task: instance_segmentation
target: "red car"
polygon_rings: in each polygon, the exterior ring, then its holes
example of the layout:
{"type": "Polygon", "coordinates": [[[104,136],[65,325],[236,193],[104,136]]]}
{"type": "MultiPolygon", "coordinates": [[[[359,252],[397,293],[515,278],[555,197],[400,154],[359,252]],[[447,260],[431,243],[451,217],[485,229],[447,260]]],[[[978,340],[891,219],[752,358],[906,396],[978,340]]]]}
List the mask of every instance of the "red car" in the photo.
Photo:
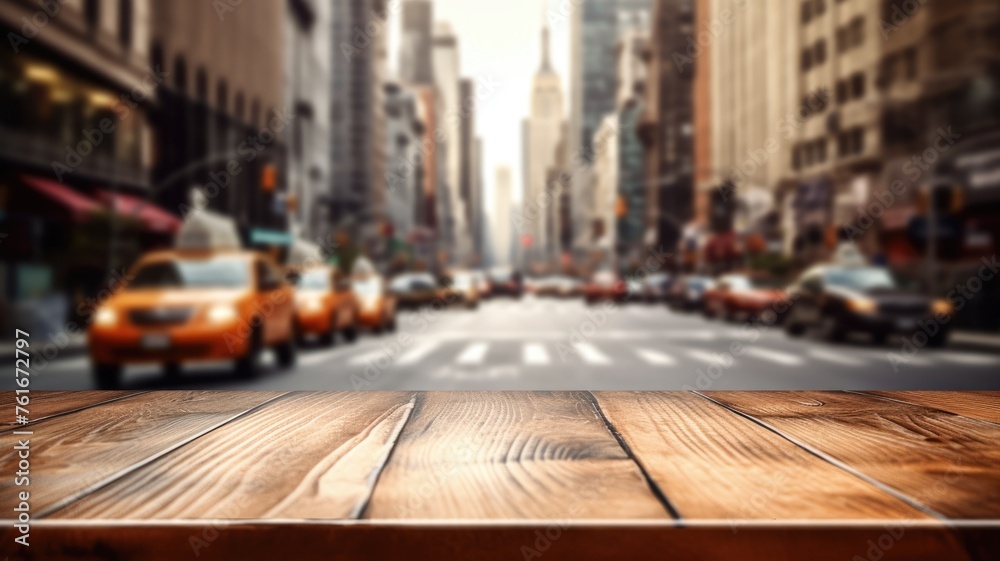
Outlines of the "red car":
{"type": "Polygon", "coordinates": [[[609,300],[617,302],[625,302],[630,296],[628,289],[627,283],[611,271],[604,270],[594,274],[590,281],[583,286],[581,291],[588,305],[592,305],[602,301],[609,300]]]}
{"type": "Polygon", "coordinates": [[[760,276],[751,276],[743,274],[732,274],[721,277],[716,284],[703,295],[704,304],[703,313],[706,317],[722,317],[730,321],[761,319],[767,320],[770,311],[770,323],[777,322],[782,316],[782,312],[788,307],[780,305],[787,301],[787,294],[781,282],[776,279],[760,276]]]}

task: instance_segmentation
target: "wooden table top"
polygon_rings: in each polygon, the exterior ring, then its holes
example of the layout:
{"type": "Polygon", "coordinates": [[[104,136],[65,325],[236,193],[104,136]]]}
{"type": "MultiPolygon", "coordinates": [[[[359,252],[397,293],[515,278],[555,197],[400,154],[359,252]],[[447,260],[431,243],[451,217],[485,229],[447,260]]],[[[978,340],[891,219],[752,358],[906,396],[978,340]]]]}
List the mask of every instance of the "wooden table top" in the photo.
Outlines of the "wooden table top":
{"type": "Polygon", "coordinates": [[[32,392],[28,426],[13,425],[14,392],[0,392],[6,445],[0,451],[1,555],[19,559],[247,559],[269,554],[291,559],[388,558],[450,558],[474,549],[476,559],[678,558],[859,559],[997,559],[1000,552],[1000,392],[262,392],[256,391],[32,392]],[[14,545],[13,513],[21,490],[30,490],[31,548],[14,545]],[[30,486],[15,487],[16,439],[30,438],[30,486]]]}

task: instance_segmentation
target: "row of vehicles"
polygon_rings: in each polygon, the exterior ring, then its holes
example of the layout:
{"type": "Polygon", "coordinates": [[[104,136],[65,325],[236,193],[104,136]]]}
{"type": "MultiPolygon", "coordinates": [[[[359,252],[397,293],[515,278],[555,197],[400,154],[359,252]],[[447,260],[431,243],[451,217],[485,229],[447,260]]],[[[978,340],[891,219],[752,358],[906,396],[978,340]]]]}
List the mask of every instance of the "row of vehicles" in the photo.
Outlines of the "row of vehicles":
{"type": "Polygon", "coordinates": [[[333,266],[319,264],[304,268],[284,269],[263,253],[239,250],[184,250],[157,251],[141,258],[128,273],[128,284],[108,299],[94,312],[89,331],[89,350],[96,381],[101,388],[117,387],[125,365],[159,363],[167,376],[177,376],[186,362],[232,360],[236,374],[249,379],[260,373],[263,350],[273,348],[279,368],[289,368],[295,365],[297,348],[315,338],[320,344],[333,345],[337,336],[354,343],[361,329],[379,333],[396,329],[396,299],[380,276],[372,270],[357,271],[349,277],[333,266]]]}
{"type": "Polygon", "coordinates": [[[928,331],[928,345],[934,347],[944,346],[948,340],[950,323],[955,310],[951,302],[922,295],[904,285],[887,268],[878,266],[826,264],[810,268],[789,284],[767,276],[741,273],[727,274],[716,279],[697,275],[684,275],[667,279],[662,286],[663,300],[673,309],[685,311],[699,311],[708,319],[720,318],[731,321],[762,321],[768,324],[781,324],[789,336],[798,337],[812,330],[829,341],[841,341],[856,333],[868,334],[874,343],[883,344],[892,334],[911,334],[925,326],[934,325],[928,331]]]}
{"type": "Polygon", "coordinates": [[[457,270],[440,277],[424,272],[407,272],[386,280],[366,259],[358,262],[349,274],[332,265],[319,263],[283,268],[267,255],[248,250],[183,248],[146,254],[130,269],[126,286],[107,299],[93,314],[88,335],[89,351],[96,383],[102,388],[118,388],[125,366],[136,364],[161,364],[166,377],[178,377],[185,362],[232,361],[236,375],[250,379],[260,374],[264,350],[273,349],[279,369],[294,367],[298,348],[311,344],[330,346],[340,340],[353,344],[363,330],[376,334],[396,330],[397,310],[432,306],[477,308],[482,299],[494,296],[519,296],[524,292],[520,274],[508,269],[496,269],[488,272],[457,270]]]}

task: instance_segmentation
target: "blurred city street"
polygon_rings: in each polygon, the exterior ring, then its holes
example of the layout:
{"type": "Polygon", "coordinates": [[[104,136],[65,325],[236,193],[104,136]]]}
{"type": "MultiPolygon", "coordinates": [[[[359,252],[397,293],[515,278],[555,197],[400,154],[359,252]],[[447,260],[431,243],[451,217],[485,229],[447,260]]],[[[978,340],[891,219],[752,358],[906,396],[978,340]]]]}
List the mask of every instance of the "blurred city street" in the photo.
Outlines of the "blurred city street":
{"type": "MultiPolygon", "coordinates": [[[[922,349],[906,361],[897,340],[876,347],[861,339],[841,344],[824,343],[813,336],[790,340],[779,328],[754,328],[747,324],[705,320],[701,315],[673,312],[660,305],[632,303],[614,307],[601,320],[603,306],[586,306],[582,301],[526,297],[522,300],[496,299],[483,303],[478,310],[429,310],[400,313],[397,332],[378,336],[365,334],[354,345],[338,340],[334,347],[300,349],[297,368],[280,372],[271,364],[253,381],[236,380],[229,365],[188,365],[180,378],[166,379],[157,366],[129,368],[122,387],[126,389],[439,390],[518,390],[843,389],[995,389],[998,360],[996,350],[968,348],[959,340],[946,349],[922,349]],[[742,344],[742,354],[730,363],[736,343],[742,344]],[[892,355],[899,361],[894,370],[892,355]]],[[[93,387],[86,356],[57,359],[33,378],[33,389],[89,389],[93,387]]]]}

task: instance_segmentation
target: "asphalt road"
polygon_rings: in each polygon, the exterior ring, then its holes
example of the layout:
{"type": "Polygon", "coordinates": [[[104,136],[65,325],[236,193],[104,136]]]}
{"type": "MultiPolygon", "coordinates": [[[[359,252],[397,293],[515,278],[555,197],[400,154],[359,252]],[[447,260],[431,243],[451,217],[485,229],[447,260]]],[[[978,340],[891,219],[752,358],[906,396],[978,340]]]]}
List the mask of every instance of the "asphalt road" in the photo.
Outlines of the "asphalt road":
{"type": "MultiPolygon", "coordinates": [[[[811,336],[790,340],[782,330],[705,320],[699,315],[675,313],[662,306],[632,303],[610,308],[590,307],[579,301],[526,298],[520,301],[502,299],[486,302],[477,310],[453,309],[401,313],[397,332],[380,335],[365,334],[353,345],[338,339],[335,347],[301,349],[295,369],[278,372],[268,357],[266,370],[255,381],[234,379],[228,364],[187,365],[180,379],[165,380],[157,367],[135,367],[127,369],[123,389],[450,390],[504,390],[857,389],[1000,389],[1000,355],[989,351],[946,348],[905,353],[899,339],[878,348],[861,339],[834,345],[811,336]]],[[[56,360],[32,376],[31,389],[93,389],[87,358],[79,356],[56,360]]]]}

